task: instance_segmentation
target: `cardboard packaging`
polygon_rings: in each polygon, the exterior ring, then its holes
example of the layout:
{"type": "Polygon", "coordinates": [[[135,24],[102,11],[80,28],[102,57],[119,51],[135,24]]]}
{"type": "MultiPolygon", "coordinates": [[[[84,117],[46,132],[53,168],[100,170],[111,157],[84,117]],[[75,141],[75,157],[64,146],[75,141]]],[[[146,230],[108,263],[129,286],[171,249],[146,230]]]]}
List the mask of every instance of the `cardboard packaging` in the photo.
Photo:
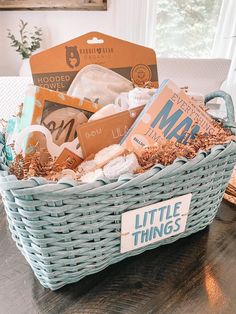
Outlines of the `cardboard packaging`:
{"type": "Polygon", "coordinates": [[[97,64],[112,70],[138,85],[142,86],[147,82],[151,81],[154,87],[158,87],[157,64],[155,50],[135,44],[97,32],[90,32],[57,46],[51,48],[34,55],[30,58],[30,62],[33,79],[35,85],[54,90],[66,92],[69,88],[73,80],[78,72],[87,65],[92,64],[97,64]]]}
{"type": "Polygon", "coordinates": [[[149,103],[145,107],[128,132],[120,142],[123,147],[128,150],[140,151],[143,147],[152,145],[162,139],[170,140],[179,142],[186,144],[189,140],[194,138],[197,133],[210,134],[215,134],[222,131],[220,127],[207,113],[204,109],[193,101],[184,91],[179,88],[170,80],[166,80],[161,85],[149,103]]]}
{"type": "Polygon", "coordinates": [[[63,166],[67,169],[74,169],[84,160],[77,155],[68,149],[66,148],[64,148],[64,149],[60,155],[58,157],[55,162],[55,164],[57,164],[61,166],[63,166]]]}
{"type": "Polygon", "coordinates": [[[126,110],[116,114],[93,121],[81,125],[77,128],[77,132],[84,158],[88,157],[89,155],[94,154],[106,147],[113,144],[118,144],[137,118],[144,107],[145,106],[140,106],[130,110],[126,110]]]}
{"type": "Polygon", "coordinates": [[[14,117],[14,116],[9,119],[8,119],[6,127],[5,134],[6,148],[5,146],[6,152],[6,159],[9,161],[13,161],[15,157],[15,153],[13,148],[14,146],[15,137],[18,132],[19,122],[20,124],[20,119],[18,116],[14,117]]]}
{"type": "MultiPolygon", "coordinates": [[[[51,132],[52,136],[53,142],[59,146],[66,142],[71,142],[77,137],[76,128],[79,124],[86,122],[91,115],[103,106],[85,100],[83,101],[77,98],[71,97],[60,92],[50,90],[32,85],[30,85],[26,92],[20,124],[19,131],[23,130],[31,125],[41,125],[46,127],[51,132]]],[[[30,152],[38,145],[43,148],[45,144],[45,138],[43,138],[41,133],[37,132],[32,132],[28,137],[26,143],[25,152],[30,152]]]]}

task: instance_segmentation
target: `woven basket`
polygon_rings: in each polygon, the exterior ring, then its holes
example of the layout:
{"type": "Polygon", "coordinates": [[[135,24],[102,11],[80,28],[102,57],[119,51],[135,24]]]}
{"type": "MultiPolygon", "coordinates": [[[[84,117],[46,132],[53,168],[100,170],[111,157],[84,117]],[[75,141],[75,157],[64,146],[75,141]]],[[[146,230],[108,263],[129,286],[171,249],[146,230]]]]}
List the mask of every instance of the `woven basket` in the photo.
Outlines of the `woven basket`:
{"type": "MultiPolygon", "coordinates": [[[[236,142],[232,141],[228,144],[216,146],[208,153],[201,151],[193,160],[178,159],[170,166],[157,165],[147,172],[137,175],[123,175],[115,182],[100,180],[90,184],[83,184],[70,180],[62,180],[57,183],[49,182],[42,178],[33,178],[29,180],[20,181],[13,175],[9,175],[7,166],[5,162],[4,137],[1,133],[0,182],[0,188],[8,219],[9,227],[16,244],[31,266],[36,276],[44,287],[55,290],[69,283],[75,282],[90,274],[98,272],[110,265],[126,258],[174,241],[180,238],[185,237],[206,227],[214,219],[233,169],[236,158],[236,142]],[[120,254],[121,213],[182,195],[192,193],[192,198],[185,232],[181,234],[124,254],[120,254]]],[[[231,129],[236,135],[236,126],[234,122],[234,110],[230,96],[220,91],[206,96],[206,102],[217,96],[225,98],[228,116],[225,126],[231,129]]]]}

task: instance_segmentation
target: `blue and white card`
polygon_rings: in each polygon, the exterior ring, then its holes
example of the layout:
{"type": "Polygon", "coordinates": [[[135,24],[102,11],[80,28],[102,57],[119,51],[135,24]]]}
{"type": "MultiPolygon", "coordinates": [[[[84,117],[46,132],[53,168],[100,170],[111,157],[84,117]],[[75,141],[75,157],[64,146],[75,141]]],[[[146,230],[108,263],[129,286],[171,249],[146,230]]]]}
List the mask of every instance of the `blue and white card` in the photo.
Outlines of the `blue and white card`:
{"type": "Polygon", "coordinates": [[[121,221],[121,253],[123,253],[146,246],[148,245],[179,234],[185,231],[192,195],[192,193],[178,197],[144,207],[135,210],[131,210],[122,214],[121,221]]]}

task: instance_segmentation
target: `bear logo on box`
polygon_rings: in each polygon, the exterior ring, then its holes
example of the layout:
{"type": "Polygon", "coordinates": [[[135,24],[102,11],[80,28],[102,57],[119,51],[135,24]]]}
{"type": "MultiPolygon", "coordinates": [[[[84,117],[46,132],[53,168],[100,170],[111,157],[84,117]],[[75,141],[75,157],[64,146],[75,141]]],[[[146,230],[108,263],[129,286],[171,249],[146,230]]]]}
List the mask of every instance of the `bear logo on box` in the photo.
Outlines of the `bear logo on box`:
{"type": "Polygon", "coordinates": [[[65,47],[66,49],[66,61],[69,67],[73,68],[77,67],[80,63],[80,59],[79,54],[77,48],[77,46],[67,46],[65,47]]]}

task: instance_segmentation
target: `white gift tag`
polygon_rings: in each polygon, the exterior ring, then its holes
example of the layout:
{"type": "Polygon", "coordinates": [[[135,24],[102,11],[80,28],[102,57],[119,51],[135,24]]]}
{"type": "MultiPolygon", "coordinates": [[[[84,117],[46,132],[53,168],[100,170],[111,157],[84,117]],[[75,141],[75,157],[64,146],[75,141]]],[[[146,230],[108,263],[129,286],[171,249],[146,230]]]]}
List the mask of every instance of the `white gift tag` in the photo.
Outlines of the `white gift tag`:
{"type": "Polygon", "coordinates": [[[151,244],[181,233],[185,231],[186,225],[192,194],[189,194],[174,198],[168,200],[127,212],[122,214],[121,221],[121,254],[151,244]]]}

